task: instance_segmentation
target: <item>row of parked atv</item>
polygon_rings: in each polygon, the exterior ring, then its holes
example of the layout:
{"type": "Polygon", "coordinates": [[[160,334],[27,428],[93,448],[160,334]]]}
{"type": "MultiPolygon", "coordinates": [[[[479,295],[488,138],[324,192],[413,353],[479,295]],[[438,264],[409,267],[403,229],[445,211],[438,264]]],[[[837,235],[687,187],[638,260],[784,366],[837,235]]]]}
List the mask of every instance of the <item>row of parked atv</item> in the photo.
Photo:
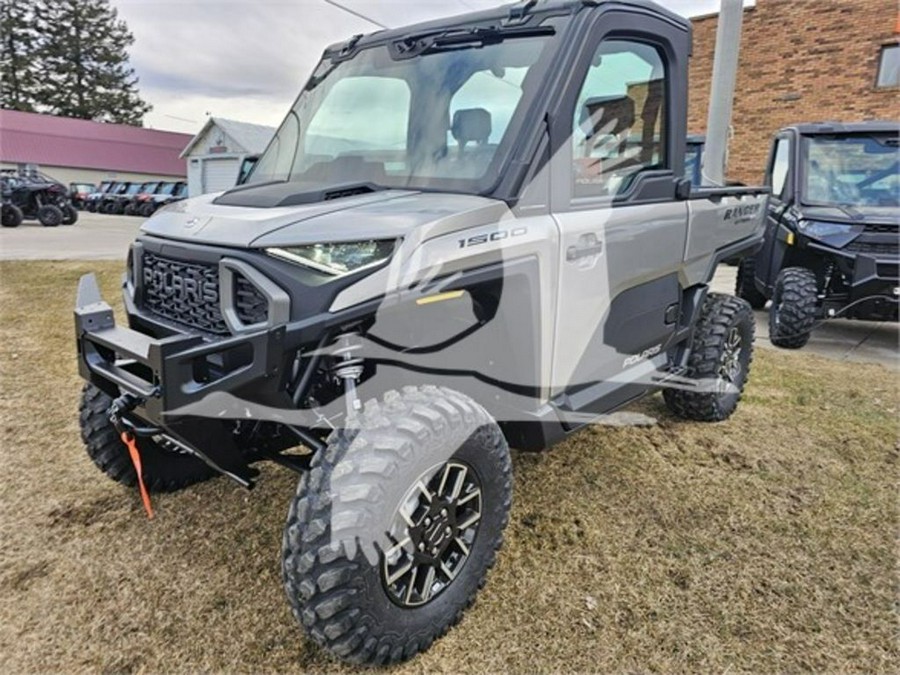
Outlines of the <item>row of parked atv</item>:
{"type": "Polygon", "coordinates": [[[17,227],[26,219],[36,219],[45,226],[72,225],[78,220],[78,212],[69,199],[68,190],[64,185],[44,174],[34,170],[25,172],[13,170],[2,170],[0,174],[0,193],[2,193],[2,227],[17,227]]]}
{"type": "Polygon", "coordinates": [[[72,200],[76,207],[99,213],[148,217],[161,207],[187,197],[187,184],[182,181],[152,181],[148,182],[104,181],[97,189],[90,191],[93,186],[73,185],[72,200]]]}

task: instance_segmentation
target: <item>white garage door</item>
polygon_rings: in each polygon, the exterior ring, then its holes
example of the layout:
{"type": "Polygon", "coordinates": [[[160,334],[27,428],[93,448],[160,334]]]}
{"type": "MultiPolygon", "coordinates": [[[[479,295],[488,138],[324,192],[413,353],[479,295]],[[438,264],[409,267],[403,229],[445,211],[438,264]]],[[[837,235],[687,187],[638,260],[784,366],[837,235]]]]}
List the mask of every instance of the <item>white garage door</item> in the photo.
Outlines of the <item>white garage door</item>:
{"type": "Polygon", "coordinates": [[[206,158],[202,160],[202,178],[203,192],[208,193],[217,192],[229,189],[234,186],[236,181],[240,163],[240,158],[206,158]]]}

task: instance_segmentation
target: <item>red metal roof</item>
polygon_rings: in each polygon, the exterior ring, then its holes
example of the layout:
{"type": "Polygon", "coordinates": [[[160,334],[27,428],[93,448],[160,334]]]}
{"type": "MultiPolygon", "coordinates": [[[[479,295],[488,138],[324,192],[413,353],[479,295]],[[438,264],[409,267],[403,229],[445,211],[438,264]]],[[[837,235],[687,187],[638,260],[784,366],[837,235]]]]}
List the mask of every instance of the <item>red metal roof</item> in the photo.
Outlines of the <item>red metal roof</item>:
{"type": "Polygon", "coordinates": [[[0,110],[0,161],[11,163],[31,163],[43,166],[77,167],[103,170],[175,176],[186,176],[186,161],[178,156],[192,138],[192,135],[143,128],[125,125],[100,123],[86,120],[7,110],[0,110]]]}

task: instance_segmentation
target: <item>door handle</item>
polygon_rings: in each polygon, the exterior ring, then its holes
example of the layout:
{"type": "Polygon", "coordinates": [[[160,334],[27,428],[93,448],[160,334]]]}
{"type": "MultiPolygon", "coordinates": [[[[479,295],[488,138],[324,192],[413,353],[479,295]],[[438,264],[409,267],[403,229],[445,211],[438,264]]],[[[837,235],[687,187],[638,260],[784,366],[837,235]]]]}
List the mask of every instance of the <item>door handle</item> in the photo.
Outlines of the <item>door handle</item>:
{"type": "Polygon", "coordinates": [[[584,258],[600,254],[603,250],[603,242],[601,241],[597,242],[594,238],[595,243],[585,244],[586,245],[571,246],[567,249],[566,256],[567,261],[572,262],[584,258]]]}

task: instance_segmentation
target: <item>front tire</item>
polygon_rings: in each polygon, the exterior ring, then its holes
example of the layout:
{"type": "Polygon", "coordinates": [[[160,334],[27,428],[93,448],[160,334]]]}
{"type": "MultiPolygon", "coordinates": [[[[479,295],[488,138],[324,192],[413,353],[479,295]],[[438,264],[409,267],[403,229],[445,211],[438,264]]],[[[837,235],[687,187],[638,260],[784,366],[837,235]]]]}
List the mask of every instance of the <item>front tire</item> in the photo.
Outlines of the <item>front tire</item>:
{"type": "MultiPolygon", "coordinates": [[[[96,466],[113,480],[129,487],[137,486],[137,477],[127,449],[109,419],[109,409],[112,404],[112,398],[93,385],[87,383],[83,388],[79,416],[82,438],[89,456],[96,466]]],[[[144,482],[149,492],[173,492],[213,477],[216,472],[196,457],[173,450],[169,450],[150,438],[138,438],[137,442],[140,455],[144,482]]]]}
{"type": "Polygon", "coordinates": [[[781,348],[798,349],[806,345],[809,340],[817,317],[818,297],[818,286],[815,274],[806,268],[790,267],[781,271],[776,280],[769,317],[769,334],[772,344],[781,348]]]}
{"type": "Polygon", "coordinates": [[[756,287],[755,282],[755,258],[751,257],[746,257],[741,260],[738,266],[735,293],[738,297],[748,302],[753,309],[764,309],[767,299],[756,287]]]}
{"type": "Polygon", "coordinates": [[[359,428],[334,432],[326,449],[315,456],[310,471],[301,478],[284,530],[282,564],[284,584],[293,613],[314,641],[345,661],[360,664],[385,664],[407,659],[424,650],[459,620],[481,586],[501,544],[511,501],[511,465],[507,445],[496,423],[481,406],[460,393],[439,387],[406,387],[402,393],[388,391],[382,404],[371,400],[359,420],[359,428]]]}
{"type": "Polygon", "coordinates": [[[55,227],[60,225],[64,219],[64,215],[62,209],[55,205],[43,205],[38,209],[37,216],[38,219],[41,224],[46,227],[55,227]]]}
{"type": "Polygon", "coordinates": [[[752,358],[755,322],[752,310],[747,301],[727,295],[709,293],[705,301],[695,330],[685,378],[703,381],[701,389],[675,385],[663,390],[664,400],[670,411],[681,418],[699,421],[721,421],[727,419],[736,409],[749,375],[752,358]]]}

